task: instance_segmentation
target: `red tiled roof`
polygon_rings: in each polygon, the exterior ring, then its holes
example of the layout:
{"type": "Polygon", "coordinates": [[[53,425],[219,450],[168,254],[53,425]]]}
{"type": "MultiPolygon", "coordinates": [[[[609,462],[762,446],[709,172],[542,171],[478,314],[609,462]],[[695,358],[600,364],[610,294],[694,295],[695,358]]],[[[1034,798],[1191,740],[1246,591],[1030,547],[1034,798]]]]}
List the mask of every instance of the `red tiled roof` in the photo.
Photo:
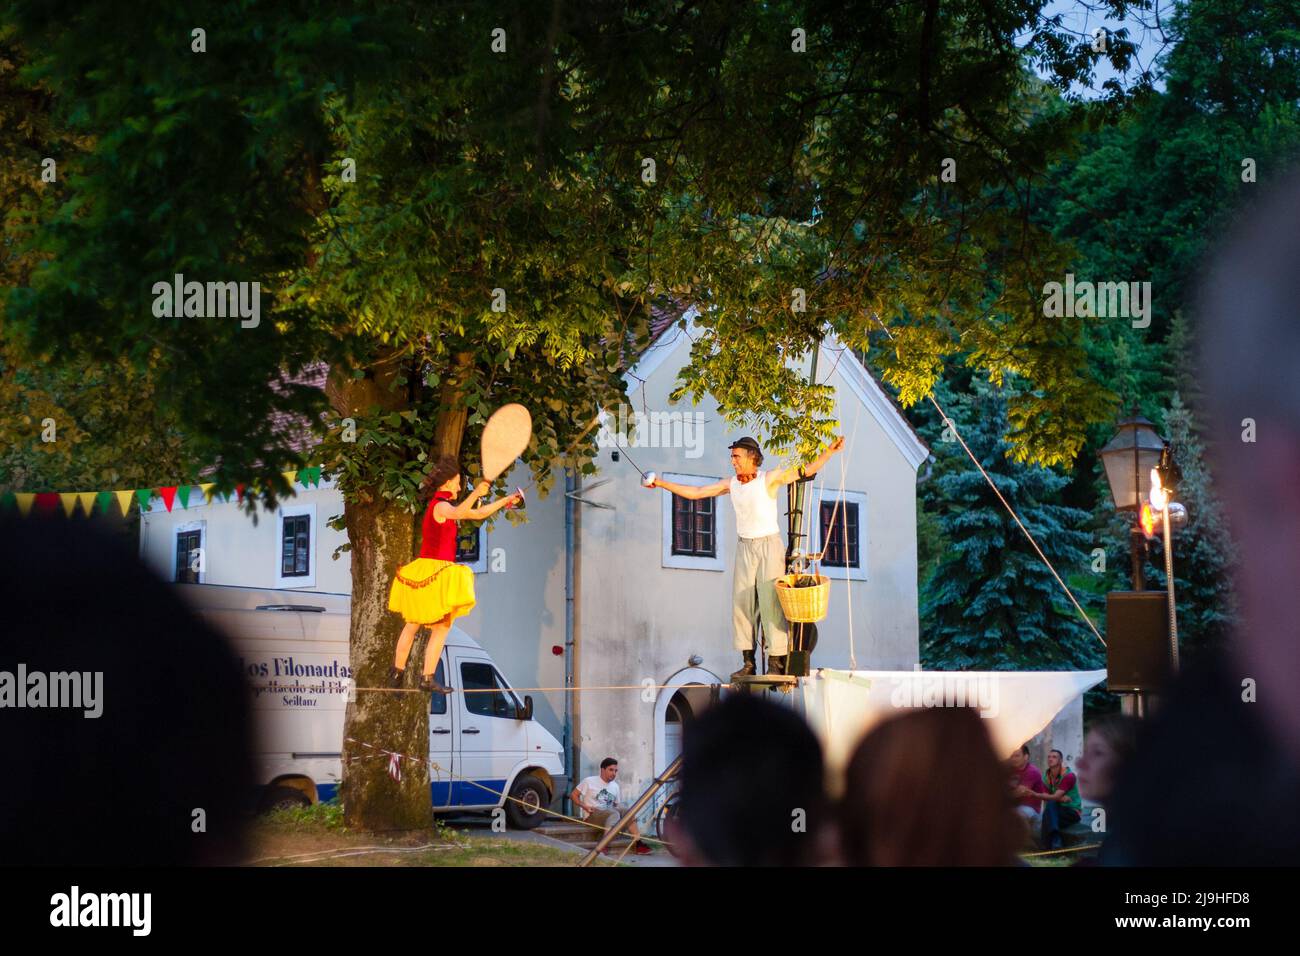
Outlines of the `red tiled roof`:
{"type": "MultiPolygon", "coordinates": [[[[304,456],[310,463],[310,454],[316,440],[311,432],[308,420],[303,415],[281,411],[273,411],[270,416],[272,432],[277,438],[282,438],[288,448],[304,456]]],[[[324,361],[305,365],[297,375],[282,376],[280,380],[269,383],[269,387],[280,395],[285,392],[282,383],[304,385],[324,389],[329,367],[324,361]]],[[[200,477],[205,478],[217,471],[214,464],[199,470],[200,477]]],[[[261,466],[259,460],[254,466],[261,466]]]]}

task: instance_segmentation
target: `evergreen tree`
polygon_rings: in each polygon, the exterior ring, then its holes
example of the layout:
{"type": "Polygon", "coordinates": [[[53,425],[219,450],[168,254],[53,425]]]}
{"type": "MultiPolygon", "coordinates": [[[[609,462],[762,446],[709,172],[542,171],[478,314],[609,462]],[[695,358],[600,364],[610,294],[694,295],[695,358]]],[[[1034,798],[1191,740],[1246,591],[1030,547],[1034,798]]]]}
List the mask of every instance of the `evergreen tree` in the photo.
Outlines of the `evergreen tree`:
{"type": "MultiPolygon", "coordinates": [[[[936,444],[936,457],[961,456],[936,482],[936,492],[944,503],[940,522],[951,548],[928,583],[923,608],[922,660],[925,667],[936,669],[1075,669],[1101,666],[1101,647],[1026,538],[957,442],[936,444]]],[[[1067,480],[1052,469],[1015,463],[1007,458],[1005,397],[991,386],[977,380],[973,395],[958,396],[946,407],[959,433],[1063,578],[1085,566],[1088,535],[1078,528],[1089,518],[1087,512],[1054,503],[1067,480]]]]}

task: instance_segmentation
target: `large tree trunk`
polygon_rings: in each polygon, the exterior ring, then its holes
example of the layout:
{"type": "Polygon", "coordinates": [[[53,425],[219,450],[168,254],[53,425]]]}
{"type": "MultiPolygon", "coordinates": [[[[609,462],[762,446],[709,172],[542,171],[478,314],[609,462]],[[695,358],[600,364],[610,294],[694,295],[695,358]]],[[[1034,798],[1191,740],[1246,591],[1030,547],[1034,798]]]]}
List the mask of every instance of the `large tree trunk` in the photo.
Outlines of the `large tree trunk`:
{"type": "MultiPolygon", "coordinates": [[[[387,607],[389,589],[397,568],[415,558],[416,527],[420,516],[375,494],[371,500],[345,504],[345,523],[350,545],[352,589],[350,633],[350,659],[357,690],[355,702],[347,704],[343,740],[344,772],[341,790],[346,826],[369,830],[429,828],[433,826],[428,759],[428,696],[414,689],[422,666],[427,630],[421,630],[407,660],[406,693],[386,690],[386,678],[404,621],[387,607]],[[391,751],[418,759],[401,761],[401,782],[391,779],[388,759],[380,751],[391,751]]],[[[334,369],[325,388],[333,406],[342,415],[355,417],[376,404],[386,411],[403,411],[411,405],[409,389],[388,390],[392,380],[404,366],[393,351],[382,353],[366,378],[351,378],[351,369],[334,369]]],[[[435,453],[458,453],[466,415],[461,411],[440,416],[435,453]]],[[[457,356],[455,366],[467,365],[469,356],[457,356]]],[[[444,388],[443,399],[456,397],[444,388]]]]}
{"type": "MultiPolygon", "coordinates": [[[[416,689],[401,693],[384,690],[403,619],[387,609],[388,590],[397,567],[412,560],[417,516],[375,493],[371,500],[345,504],[345,520],[351,559],[350,659],[357,691],[355,702],[347,704],[344,727],[342,799],[346,826],[370,830],[417,829],[433,826],[428,764],[428,698],[416,689]],[[418,758],[400,761],[401,782],[392,779],[382,749],[418,758]]],[[[373,376],[352,379],[350,368],[332,370],[326,389],[332,405],[342,416],[356,417],[375,404],[390,412],[404,410],[409,404],[408,389],[388,390],[402,364],[391,352],[382,356],[373,376]]],[[[418,638],[407,662],[416,661],[415,670],[408,673],[407,686],[414,689],[410,674],[419,672],[424,642],[418,638]]]]}

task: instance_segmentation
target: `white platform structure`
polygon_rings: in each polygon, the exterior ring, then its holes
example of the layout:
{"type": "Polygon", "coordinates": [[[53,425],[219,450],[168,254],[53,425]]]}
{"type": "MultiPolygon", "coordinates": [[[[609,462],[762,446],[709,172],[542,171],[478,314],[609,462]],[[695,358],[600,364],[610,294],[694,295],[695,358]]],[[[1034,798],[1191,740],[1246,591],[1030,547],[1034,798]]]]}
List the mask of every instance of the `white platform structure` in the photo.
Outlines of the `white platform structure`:
{"type": "Polygon", "coordinates": [[[1003,758],[1037,735],[1073,700],[1106,679],[1106,670],[1059,672],[967,671],[882,671],[818,669],[800,682],[799,694],[806,717],[823,742],[828,768],[835,771],[843,768],[863,735],[879,722],[910,708],[970,706],[986,719],[996,753],[1003,758]]]}

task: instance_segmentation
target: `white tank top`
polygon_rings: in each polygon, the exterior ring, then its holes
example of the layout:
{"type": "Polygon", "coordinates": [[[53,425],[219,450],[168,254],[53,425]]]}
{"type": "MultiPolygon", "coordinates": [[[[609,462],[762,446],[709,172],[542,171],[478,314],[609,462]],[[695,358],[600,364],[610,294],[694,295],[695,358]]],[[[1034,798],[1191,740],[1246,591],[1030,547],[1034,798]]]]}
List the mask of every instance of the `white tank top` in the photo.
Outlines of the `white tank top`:
{"type": "Polygon", "coordinates": [[[735,510],[738,537],[745,539],[761,538],[780,533],[778,518],[777,500],[767,493],[765,471],[760,470],[754,478],[743,484],[733,477],[730,483],[730,494],[735,510]]]}

